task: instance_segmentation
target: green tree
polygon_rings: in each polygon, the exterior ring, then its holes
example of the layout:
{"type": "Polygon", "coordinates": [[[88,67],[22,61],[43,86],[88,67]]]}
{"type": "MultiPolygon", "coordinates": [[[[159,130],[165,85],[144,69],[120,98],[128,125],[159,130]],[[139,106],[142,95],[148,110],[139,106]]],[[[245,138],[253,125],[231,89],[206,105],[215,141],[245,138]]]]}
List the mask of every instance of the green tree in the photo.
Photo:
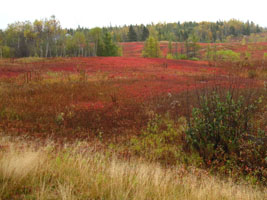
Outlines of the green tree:
{"type": "Polygon", "coordinates": [[[144,48],[142,52],[143,57],[159,57],[161,56],[161,52],[158,40],[151,36],[149,36],[144,45],[144,48]]]}
{"type": "Polygon", "coordinates": [[[109,34],[108,32],[104,34],[103,39],[103,43],[102,40],[100,42],[98,48],[99,46],[98,51],[98,56],[118,56],[118,52],[119,48],[118,47],[113,41],[110,32],[109,34]]]}
{"type": "Polygon", "coordinates": [[[199,40],[197,36],[193,34],[193,35],[190,36],[188,40],[186,40],[186,54],[187,58],[195,58],[197,56],[198,52],[198,51],[200,47],[197,43],[199,40]]]}
{"type": "Polygon", "coordinates": [[[75,49],[76,49],[74,40],[72,35],[68,34],[67,33],[66,40],[66,54],[69,56],[76,56],[75,53],[75,49]]]}
{"type": "Polygon", "coordinates": [[[78,56],[83,56],[84,54],[84,48],[86,44],[85,42],[86,42],[84,33],[80,31],[76,31],[74,35],[74,41],[75,43],[78,48],[78,56]]]}
{"type": "Polygon", "coordinates": [[[132,42],[133,41],[137,41],[137,35],[132,25],[130,25],[128,35],[128,41],[132,42]]]}
{"type": "Polygon", "coordinates": [[[33,29],[36,35],[35,44],[35,52],[38,56],[43,57],[43,34],[44,22],[41,20],[35,20],[33,24],[33,29]]]}
{"type": "Polygon", "coordinates": [[[99,55],[99,52],[102,52],[103,49],[100,49],[103,47],[101,39],[102,31],[102,29],[97,27],[92,29],[91,29],[89,34],[92,39],[93,43],[94,43],[93,52],[93,56],[99,55]]]}
{"type": "Polygon", "coordinates": [[[149,32],[148,27],[147,29],[144,25],[142,33],[142,37],[141,40],[144,41],[149,37],[149,32]]]}

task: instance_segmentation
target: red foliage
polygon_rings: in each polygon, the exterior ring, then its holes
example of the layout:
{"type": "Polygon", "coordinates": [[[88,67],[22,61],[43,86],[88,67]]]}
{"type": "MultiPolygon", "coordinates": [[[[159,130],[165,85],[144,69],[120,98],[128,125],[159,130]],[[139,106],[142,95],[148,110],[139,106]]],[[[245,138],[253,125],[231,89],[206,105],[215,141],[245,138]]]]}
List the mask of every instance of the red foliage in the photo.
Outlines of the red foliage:
{"type": "MultiPolygon", "coordinates": [[[[195,86],[196,82],[193,77],[198,76],[210,76],[214,74],[218,74],[222,75],[226,73],[221,69],[213,67],[209,67],[206,61],[173,60],[162,59],[158,58],[143,58],[107,57],[101,57],[81,58],[61,59],[60,62],[51,60],[47,62],[34,63],[21,66],[19,65],[11,71],[1,69],[1,77],[6,77],[17,76],[20,74],[24,74],[28,71],[36,71],[43,72],[51,71],[75,74],[85,73],[89,78],[94,78],[100,75],[100,79],[102,78],[114,80],[121,80],[117,85],[122,96],[129,97],[142,97],[142,98],[151,96],[158,94],[170,92],[179,92],[189,88],[195,86]]],[[[89,104],[85,107],[102,107],[89,104]]]]}
{"type": "MultiPolygon", "coordinates": [[[[200,53],[203,57],[206,50],[206,48],[210,45],[211,47],[215,45],[217,46],[217,50],[224,49],[228,49],[241,53],[249,52],[254,59],[262,59],[263,57],[264,52],[267,52],[267,42],[259,42],[257,43],[250,43],[243,45],[240,43],[198,43],[200,47],[199,53],[200,53]]],[[[129,42],[125,43],[120,43],[123,48],[123,57],[142,57],[142,50],[144,46],[144,42],[129,42]]],[[[162,56],[165,58],[168,52],[168,42],[164,41],[160,43],[160,48],[162,52],[162,56]]],[[[175,51],[176,45],[174,41],[172,44],[172,52],[175,53],[175,51]]],[[[178,42],[178,53],[182,52],[181,51],[181,43],[178,42]]],[[[185,53],[185,48],[183,44],[183,50],[185,53]]]]}

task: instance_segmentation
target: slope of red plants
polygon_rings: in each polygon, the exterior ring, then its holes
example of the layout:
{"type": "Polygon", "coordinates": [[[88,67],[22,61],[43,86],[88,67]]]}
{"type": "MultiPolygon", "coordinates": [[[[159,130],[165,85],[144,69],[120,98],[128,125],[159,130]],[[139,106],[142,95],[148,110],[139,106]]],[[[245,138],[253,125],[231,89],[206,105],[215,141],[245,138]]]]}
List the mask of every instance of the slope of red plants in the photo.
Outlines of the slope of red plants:
{"type": "MultiPolygon", "coordinates": [[[[212,47],[216,45],[217,46],[217,50],[225,49],[229,49],[242,54],[243,53],[247,52],[251,54],[251,56],[255,59],[262,59],[263,57],[264,52],[267,52],[267,42],[247,43],[242,45],[242,44],[237,42],[235,43],[198,43],[200,47],[199,51],[200,55],[204,56],[205,53],[208,46],[212,47]]],[[[127,42],[125,43],[121,43],[121,45],[123,49],[123,57],[142,57],[142,50],[144,46],[144,42],[127,42]]],[[[161,42],[160,43],[160,48],[162,52],[162,56],[165,58],[169,50],[168,49],[168,43],[167,41],[163,41],[161,42]]],[[[177,46],[178,53],[181,53],[181,48],[182,44],[178,41],[177,46]]],[[[176,47],[176,43],[172,41],[172,52],[175,53],[176,47]]],[[[185,47],[183,46],[183,53],[185,53],[185,47]]]]}
{"type": "Polygon", "coordinates": [[[24,64],[20,64],[15,60],[11,67],[0,67],[0,77],[4,78],[13,77],[20,77],[22,80],[26,76],[31,76],[27,78],[33,79],[38,74],[47,77],[48,72],[62,73],[70,75],[75,74],[80,76],[84,76],[88,79],[104,79],[120,81],[119,86],[121,90],[125,90],[126,92],[135,96],[141,95],[142,96],[164,92],[179,91],[183,90],[188,86],[196,83],[196,79],[200,79],[205,76],[205,80],[202,80],[202,83],[207,82],[208,78],[216,74],[222,76],[226,74],[221,68],[209,67],[206,61],[173,60],[154,58],[143,58],[107,57],[101,57],[81,58],[52,59],[42,62],[24,64]]]}

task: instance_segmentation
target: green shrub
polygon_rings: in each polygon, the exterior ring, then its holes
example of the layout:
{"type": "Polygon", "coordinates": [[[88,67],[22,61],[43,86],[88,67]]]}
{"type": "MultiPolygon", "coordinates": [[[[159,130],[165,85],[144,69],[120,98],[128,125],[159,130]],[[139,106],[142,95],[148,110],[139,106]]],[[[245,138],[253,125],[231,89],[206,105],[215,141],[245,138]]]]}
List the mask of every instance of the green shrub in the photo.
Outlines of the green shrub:
{"type": "Polygon", "coordinates": [[[15,50],[14,49],[7,46],[3,46],[2,49],[1,48],[3,58],[9,58],[14,57],[15,50]]]}
{"type": "Polygon", "coordinates": [[[240,59],[240,54],[235,52],[231,50],[219,50],[221,51],[217,51],[217,58],[224,61],[239,61],[240,59]]]}
{"type": "Polygon", "coordinates": [[[199,58],[195,57],[191,58],[192,61],[199,61],[199,58]]]}
{"type": "Polygon", "coordinates": [[[184,153],[183,153],[182,149],[184,141],[184,132],[186,129],[186,121],[184,118],[180,118],[176,123],[172,120],[167,117],[163,118],[162,116],[157,115],[152,119],[150,120],[145,130],[143,130],[141,135],[137,137],[131,139],[131,145],[130,149],[137,155],[141,156],[151,161],[158,161],[164,164],[176,164],[177,162],[188,163],[192,163],[192,160],[194,160],[194,164],[198,164],[197,162],[201,159],[190,157],[184,153]]]}
{"type": "Polygon", "coordinates": [[[257,176],[263,179],[265,161],[264,144],[262,143],[256,144],[262,139],[258,136],[252,137],[245,137],[249,134],[256,134],[253,128],[253,118],[260,106],[262,98],[260,98],[251,103],[246,102],[245,98],[242,96],[236,99],[233,96],[229,91],[225,97],[214,92],[212,94],[206,95],[200,97],[200,104],[199,108],[194,108],[192,111],[192,118],[189,124],[189,127],[186,132],[186,139],[192,150],[198,152],[203,161],[207,166],[211,165],[224,171],[230,171],[234,169],[248,175],[253,172],[253,170],[257,169],[257,176]]]}
{"type": "Polygon", "coordinates": [[[166,59],[174,59],[173,55],[169,53],[168,53],[166,57],[166,59]]]}
{"type": "Polygon", "coordinates": [[[231,50],[221,50],[217,51],[208,51],[206,54],[207,59],[216,61],[214,60],[229,62],[235,62],[240,61],[240,53],[235,52],[231,50]]]}
{"type": "Polygon", "coordinates": [[[245,105],[244,97],[240,96],[237,100],[234,100],[232,95],[229,91],[225,98],[215,93],[208,95],[202,96],[200,102],[200,107],[192,109],[192,120],[190,124],[189,128],[186,133],[188,142],[192,145],[192,148],[197,150],[205,162],[216,159],[220,159],[217,156],[220,150],[224,157],[228,155],[233,152],[238,152],[240,143],[240,140],[244,134],[251,131],[250,121],[252,117],[256,110],[260,100],[249,105],[245,105]]]}
{"type": "Polygon", "coordinates": [[[180,60],[186,60],[187,58],[188,57],[184,54],[179,54],[181,55],[178,55],[177,59],[180,60]]]}

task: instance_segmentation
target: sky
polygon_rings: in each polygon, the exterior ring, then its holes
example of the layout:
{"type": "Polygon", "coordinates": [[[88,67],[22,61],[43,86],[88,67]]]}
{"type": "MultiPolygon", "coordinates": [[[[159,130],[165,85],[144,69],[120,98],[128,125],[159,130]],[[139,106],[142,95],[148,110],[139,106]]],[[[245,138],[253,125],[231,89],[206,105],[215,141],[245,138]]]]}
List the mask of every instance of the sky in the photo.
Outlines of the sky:
{"type": "Polygon", "coordinates": [[[24,21],[28,20],[32,22],[36,19],[38,20],[48,18],[53,14],[59,20],[63,28],[76,28],[79,26],[88,28],[120,25],[139,24],[145,24],[162,22],[207,21],[215,21],[219,20],[223,21],[231,19],[237,19],[243,21],[249,20],[264,27],[267,27],[267,0],[255,0],[251,1],[245,0],[164,0],[104,0],[41,0],[1,0],[0,7],[0,29],[6,29],[8,24],[18,21],[24,21]]]}

